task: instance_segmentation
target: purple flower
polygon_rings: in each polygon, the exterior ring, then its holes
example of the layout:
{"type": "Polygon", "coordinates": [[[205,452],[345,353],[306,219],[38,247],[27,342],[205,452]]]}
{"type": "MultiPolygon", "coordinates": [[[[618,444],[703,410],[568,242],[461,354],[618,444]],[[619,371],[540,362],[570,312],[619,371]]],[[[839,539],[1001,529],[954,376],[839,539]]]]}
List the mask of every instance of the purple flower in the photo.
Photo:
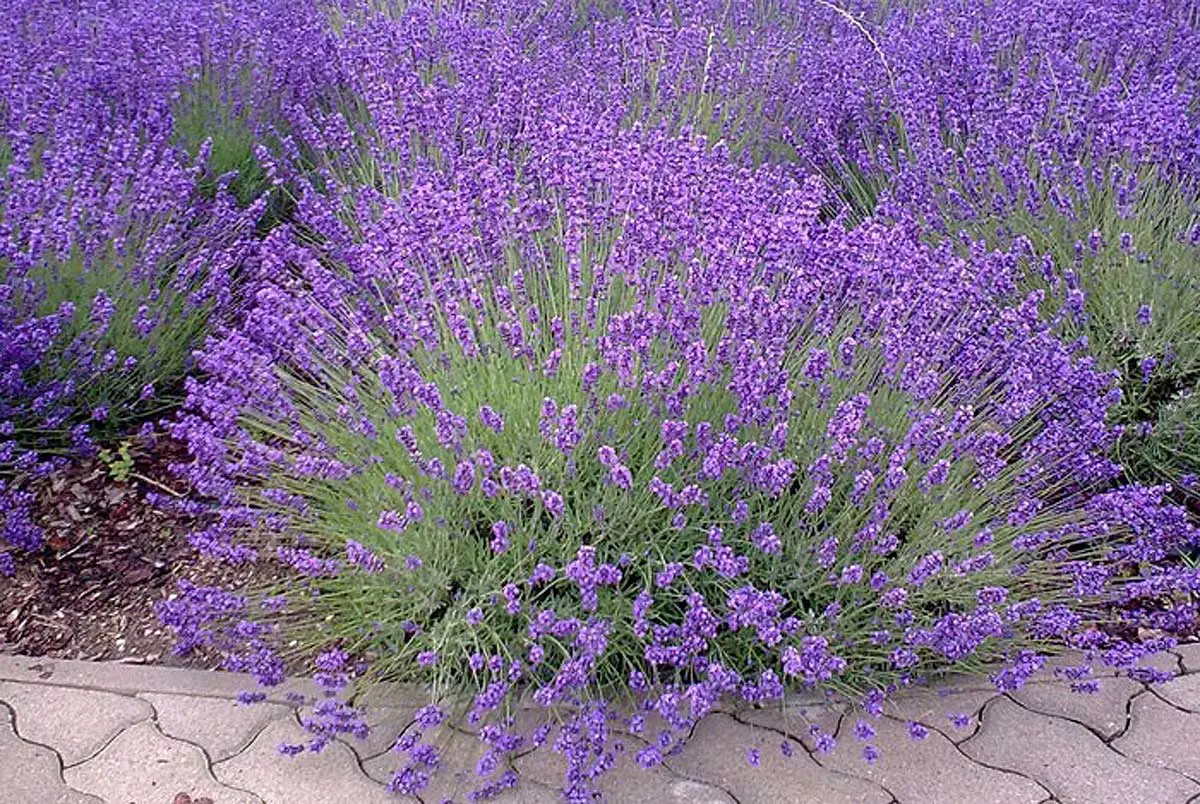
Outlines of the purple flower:
{"type": "Polygon", "coordinates": [[[384,511],[379,516],[377,522],[377,526],[382,529],[400,533],[405,529],[407,522],[403,516],[395,511],[384,511]]]}
{"type": "Polygon", "coordinates": [[[470,461],[462,461],[456,467],[452,483],[455,493],[461,496],[466,495],[472,490],[475,483],[475,465],[470,461]]]}
{"type": "Polygon", "coordinates": [[[823,380],[829,368],[830,363],[829,354],[824,349],[814,348],[809,351],[807,360],[804,370],[804,376],[815,382],[823,380]]]}
{"type": "Polygon", "coordinates": [[[1142,359],[1139,364],[1139,368],[1141,375],[1142,383],[1149,383],[1155,369],[1158,365],[1158,360],[1152,356],[1147,356],[1142,359]]]}
{"type": "Polygon", "coordinates": [[[347,540],[346,545],[347,562],[358,567],[368,573],[379,573],[384,569],[384,562],[370,550],[354,540],[347,540]]]}
{"type": "Polygon", "coordinates": [[[488,405],[482,405],[478,412],[479,417],[484,426],[497,433],[503,432],[505,424],[503,417],[488,405]]]}
{"type": "Polygon", "coordinates": [[[812,724],[809,728],[810,733],[814,739],[815,748],[819,754],[830,754],[836,747],[836,740],[832,735],[822,730],[817,724],[812,724]]]}
{"type": "Polygon", "coordinates": [[[829,652],[829,643],[824,637],[806,636],[801,641],[801,647],[799,651],[793,646],[787,646],[781,656],[784,673],[790,676],[800,678],[805,684],[814,685],[830,679],[844,671],[847,665],[844,659],[829,652]]]}
{"type": "Polygon", "coordinates": [[[561,495],[551,490],[543,490],[541,496],[542,502],[547,512],[555,519],[562,517],[565,512],[565,503],[561,495]]]}
{"type": "Polygon", "coordinates": [[[782,545],[772,526],[769,522],[761,522],[754,530],[751,534],[751,542],[761,551],[768,554],[774,554],[780,552],[782,545]]]}
{"type": "Polygon", "coordinates": [[[656,746],[646,746],[637,752],[636,759],[640,766],[647,769],[655,767],[662,763],[662,754],[656,746]]]}
{"type": "Polygon", "coordinates": [[[847,566],[843,569],[839,580],[840,585],[853,585],[861,582],[863,577],[863,569],[861,565],[855,564],[847,566]]]}
{"type": "Polygon", "coordinates": [[[618,488],[626,491],[631,489],[633,482],[630,470],[625,465],[617,463],[610,470],[610,481],[618,488]]]}
{"type": "Polygon", "coordinates": [[[494,554],[501,554],[506,552],[510,548],[511,544],[509,540],[511,529],[507,522],[503,521],[498,521],[493,524],[491,529],[492,537],[489,546],[491,550],[494,554]]]}
{"type": "Polygon", "coordinates": [[[434,704],[430,704],[423,707],[417,711],[415,718],[416,723],[423,729],[428,729],[433,728],[441,724],[445,719],[445,712],[434,704]]]}

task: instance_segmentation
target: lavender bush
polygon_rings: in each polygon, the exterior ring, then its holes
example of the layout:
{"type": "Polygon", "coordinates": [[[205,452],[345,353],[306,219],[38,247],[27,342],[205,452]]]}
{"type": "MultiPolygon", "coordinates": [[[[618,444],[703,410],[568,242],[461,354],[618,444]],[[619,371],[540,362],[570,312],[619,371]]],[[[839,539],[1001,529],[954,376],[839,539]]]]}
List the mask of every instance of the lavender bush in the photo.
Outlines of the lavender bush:
{"type": "Polygon", "coordinates": [[[61,465],[63,456],[92,453],[98,442],[128,433],[173,409],[211,319],[230,320],[236,313],[239,288],[254,250],[253,233],[264,204],[252,202],[262,182],[263,167],[236,152],[252,145],[242,110],[287,84],[286,97],[301,97],[321,84],[320,60],[310,57],[309,74],[281,67],[279,58],[261,60],[264,42],[282,46],[281,31],[305,32],[300,4],[279,2],[274,18],[249,13],[231,14],[210,3],[177,4],[166,13],[155,3],[3,4],[4,38],[0,69],[0,233],[0,477],[1,543],[27,549],[39,547],[42,536],[30,517],[26,478],[61,465]],[[207,76],[218,67],[241,80],[219,82],[207,76]]]}
{"type": "MultiPolygon", "coordinates": [[[[238,592],[186,584],[159,611],[186,650],[211,647],[268,686],[305,667],[327,691],[305,720],[309,751],[367,730],[349,683],[396,679],[427,684],[431,702],[398,741],[394,790],[435,792],[451,722],[479,737],[478,798],[513,786],[512,758],[539,746],[564,756],[564,796],[586,801],[623,749],[649,768],[681,749],[692,726],[724,700],[762,707],[807,690],[853,701],[877,717],[894,692],[951,670],[986,670],[1000,689],[1015,689],[1065,647],[1085,650],[1090,664],[1061,671],[1078,691],[1095,691],[1092,661],[1157,681],[1140,660],[1196,627],[1195,527],[1171,501],[1197,468],[1196,393],[1200,348],[1196,278],[1197,26],[1188,4],[1103,2],[672,3],[273,1],[244,8],[203,0],[122,3],[3,5],[2,61],[4,289],[4,539],[21,547],[37,543],[21,475],[48,467],[48,456],[144,418],[181,381],[188,397],[169,429],[188,445],[194,499],[171,503],[202,519],[191,543],[218,561],[277,561],[290,582],[238,592]],[[529,710],[547,710],[552,725],[527,726],[529,710]]],[[[867,762],[877,755],[866,720],[856,731],[867,762]]]]}
{"type": "MultiPolygon", "coordinates": [[[[6,247],[0,263],[3,281],[0,320],[4,374],[0,411],[4,432],[0,467],[35,472],[52,464],[55,456],[91,451],[97,441],[161,414],[165,401],[180,394],[193,349],[201,342],[210,314],[229,306],[232,276],[247,254],[245,215],[223,199],[207,201],[197,196],[195,171],[184,166],[165,144],[165,127],[107,120],[103,125],[63,115],[47,143],[35,136],[11,137],[0,194],[6,247]]],[[[32,532],[18,537],[6,518],[6,541],[22,548],[37,546],[32,532]]]]}
{"type": "Polygon", "coordinates": [[[1122,397],[1112,417],[1124,430],[1116,455],[1131,476],[1151,482],[1177,481],[1177,491],[1194,496],[1194,477],[1200,470],[1200,452],[1188,430],[1196,406],[1192,399],[1200,384],[1200,215],[1196,193],[1189,185],[1152,178],[1141,182],[1117,168],[1109,185],[1120,185],[1116,192],[1092,192],[1079,216],[1056,213],[1032,215],[1025,211],[971,227],[990,234],[993,241],[1017,243],[1028,256],[1030,283],[1045,287],[1063,313],[1058,318],[1063,336],[1083,344],[1103,368],[1120,371],[1122,397]]]}
{"type": "MultiPolygon", "coordinates": [[[[1064,645],[1082,648],[1140,677],[1156,677],[1136,663],[1157,645],[1130,644],[1122,635],[1142,623],[1180,627],[1195,614],[1185,601],[1156,616],[1138,605],[1179,583],[1179,575],[1147,567],[1193,542],[1194,530],[1157,488],[1110,488],[1120,468],[1107,458],[1119,435],[1105,417],[1120,395],[1110,375],[1042,320],[1043,293],[1024,293],[1022,256],[975,246],[967,258],[923,243],[915,224],[822,222],[823,181],[734,166],[724,149],[657,130],[590,129],[555,118],[527,121],[515,147],[368,158],[347,176],[386,173],[387,181],[297,200],[321,238],[272,235],[272,270],[242,328],[210,343],[176,432],[197,457],[191,478],[219,502],[216,523],[192,537],[202,552],[237,563],[270,555],[303,581],[242,596],[190,586],[160,610],[186,648],[219,647],[229,667],[278,684],[291,657],[309,654],[329,695],[306,721],[312,751],[366,726],[337,696],[352,677],[427,682],[433,697],[417,728],[400,738],[394,790],[419,793],[439,764],[438,726],[452,716],[475,728],[483,745],[477,796],[514,784],[508,759],[543,743],[565,756],[564,795],[582,800],[613,761],[621,729],[639,735],[650,712],[663,721],[636,756],[648,768],[681,747],[691,727],[726,696],[761,705],[807,687],[842,694],[878,715],[888,694],[950,668],[990,668],[999,687],[1016,688],[1064,645]],[[552,709],[562,725],[525,732],[514,720],[521,705],[552,709]]],[[[1074,669],[1075,684],[1089,690],[1088,668],[1074,669]]],[[[864,757],[876,755],[864,728],[864,757]]]]}

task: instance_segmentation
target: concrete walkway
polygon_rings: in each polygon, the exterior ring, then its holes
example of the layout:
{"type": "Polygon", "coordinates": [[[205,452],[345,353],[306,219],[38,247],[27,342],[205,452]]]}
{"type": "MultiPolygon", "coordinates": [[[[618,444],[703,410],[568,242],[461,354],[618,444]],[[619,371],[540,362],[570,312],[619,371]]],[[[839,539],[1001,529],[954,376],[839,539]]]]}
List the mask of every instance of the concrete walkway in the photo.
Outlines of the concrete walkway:
{"type": "MultiPolygon", "coordinates": [[[[1035,682],[1010,695],[997,694],[983,679],[959,679],[940,691],[917,691],[897,700],[874,725],[880,759],[867,766],[852,732],[856,716],[823,705],[799,707],[795,711],[743,710],[714,714],[700,724],[684,752],[653,772],[635,768],[627,750],[604,785],[607,801],[691,804],[776,804],[780,802],[958,804],[966,802],[1114,804],[1200,802],[1200,645],[1188,645],[1154,662],[1179,674],[1176,679],[1149,689],[1133,680],[1112,678],[1094,695],[1071,694],[1059,681],[1035,682]],[[806,721],[838,734],[838,748],[828,755],[814,752],[806,721]],[[914,742],[909,735],[910,720],[928,726],[928,737],[914,742]],[[751,748],[758,751],[756,768],[748,759],[751,748]],[[961,713],[957,727],[946,713],[961,713]]],[[[399,800],[383,790],[397,762],[388,749],[422,702],[414,690],[398,687],[374,695],[369,717],[379,726],[367,741],[333,745],[320,754],[280,757],[276,746],[304,737],[286,691],[304,691],[304,681],[273,692],[266,704],[236,706],[236,693],[253,687],[246,676],[153,667],[0,656],[0,804],[78,803],[167,804],[211,800],[212,804],[363,804],[399,800]]],[[[480,743],[463,733],[444,733],[443,767],[424,801],[465,800],[480,743]]],[[[516,761],[522,784],[495,801],[552,803],[560,768],[550,751],[539,751],[516,761]]]]}

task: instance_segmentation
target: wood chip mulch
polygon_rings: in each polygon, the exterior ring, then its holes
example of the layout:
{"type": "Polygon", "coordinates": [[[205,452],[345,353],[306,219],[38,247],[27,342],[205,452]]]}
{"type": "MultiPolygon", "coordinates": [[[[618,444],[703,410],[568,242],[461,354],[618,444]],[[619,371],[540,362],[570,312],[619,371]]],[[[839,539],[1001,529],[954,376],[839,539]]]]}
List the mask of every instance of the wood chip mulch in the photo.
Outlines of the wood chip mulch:
{"type": "Polygon", "coordinates": [[[181,577],[201,584],[243,589],[258,574],[275,571],[273,567],[232,567],[199,558],[185,537],[196,521],[148,503],[147,492],[186,494],[189,489],[168,471],[169,463],[187,459],[181,444],[161,438],[150,450],[135,455],[132,470],[121,480],[111,467],[98,459],[84,461],[28,485],[36,494],[35,520],[46,530],[46,546],[37,554],[16,554],[16,574],[10,578],[0,577],[0,652],[66,659],[105,660],[212,668],[218,660],[212,656],[174,656],[172,634],[158,622],[153,605],[173,593],[181,577]]]}

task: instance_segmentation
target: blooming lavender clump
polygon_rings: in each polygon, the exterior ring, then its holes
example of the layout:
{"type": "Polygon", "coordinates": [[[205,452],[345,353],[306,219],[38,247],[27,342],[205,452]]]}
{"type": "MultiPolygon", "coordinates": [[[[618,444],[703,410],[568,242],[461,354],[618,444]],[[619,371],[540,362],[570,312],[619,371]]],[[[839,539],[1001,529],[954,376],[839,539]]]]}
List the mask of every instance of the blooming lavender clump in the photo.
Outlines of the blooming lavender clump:
{"type": "MultiPolygon", "coordinates": [[[[1101,257],[1136,264],[1144,235],[1122,242],[1120,220],[1079,236],[1079,269],[1025,241],[941,237],[956,220],[1078,214],[1079,195],[1105,185],[1120,215],[1139,198],[1126,169],[1074,177],[1066,166],[1161,152],[1167,179],[1189,164],[1192,129],[1106,123],[1186,107],[1170,81],[1141,81],[1097,105],[1097,135],[1071,142],[1045,75],[997,75],[1008,25],[1038,49],[1064,48],[1021,3],[979,20],[957,5],[933,2],[877,47],[828,7],[758,25],[751,4],[734,3],[727,43],[690,35],[711,23],[710,3],[681,3],[676,17],[638,9],[594,25],[560,3],[523,25],[530,5],[516,0],[468,13],[415,2],[392,14],[344,13],[323,46],[351,96],[290,105],[284,154],[258,154],[273,183],[286,174],[294,216],[257,244],[254,283],[236,324],[207,341],[172,432],[190,447],[192,485],[213,501],[212,519],[192,542],[222,561],[268,556],[298,576],[297,587],[267,601],[188,586],[160,609],[186,648],[210,646],[269,684],[282,678],[278,644],[308,644],[325,696],[305,723],[314,750],[365,727],[342,697],[368,656],[371,676],[468,693],[433,702],[396,745],[395,791],[426,792],[444,761],[433,731],[461,718],[486,743],[474,796],[493,795],[515,783],[503,760],[531,747],[563,755],[566,798],[585,801],[617,756],[614,720],[664,723],[635,754],[642,767],[661,765],[723,697],[764,705],[806,688],[850,692],[875,716],[890,692],[961,664],[990,666],[999,689],[1020,687],[1055,649],[1077,648],[1133,672],[1145,651],[1097,624],[1195,623],[1193,608],[1142,611],[1182,577],[1155,567],[1195,542],[1194,528],[1163,486],[1125,486],[1113,457],[1134,431],[1113,424],[1132,379],[1151,387],[1170,369],[1164,344],[1139,343],[1135,375],[1089,358],[1077,338],[1099,315],[1082,270],[1101,257]],[[753,120],[670,107],[707,93],[710,57],[716,91],[736,107],[747,92],[767,92],[753,120]],[[888,189],[883,198],[838,198],[817,170],[852,164],[888,189]],[[517,696],[566,714],[554,729],[519,733],[506,711],[517,696]],[[763,165],[757,135],[796,149],[799,165],[763,165]],[[622,45],[633,30],[662,47],[643,64],[622,45]],[[964,49],[947,30],[978,30],[985,45],[964,49]],[[675,91],[644,98],[642,69],[675,91]],[[632,692],[634,712],[617,712],[610,690],[632,692]],[[989,80],[962,84],[945,77],[967,68],[989,80]],[[785,64],[823,65],[818,81],[785,64]],[[1048,158],[1032,177],[1029,146],[1048,158]]],[[[1099,66],[1072,72],[1064,90],[1089,110],[1099,66]]],[[[865,719],[853,727],[865,761],[876,760],[875,728],[865,719]]],[[[1130,334],[1169,320],[1156,299],[1153,317],[1127,310],[1130,334]]],[[[1120,15],[1104,35],[1156,41],[1120,15]]],[[[97,330],[114,315],[102,298],[82,313],[97,330]]],[[[1155,19],[1146,30],[1191,38],[1176,19],[1155,19]]],[[[1163,74],[1189,68],[1187,57],[1167,53],[1163,74]]],[[[817,750],[833,750],[834,736],[816,730],[817,750]]]]}
{"type": "MultiPolygon", "coordinates": [[[[138,0],[113,4],[5,3],[0,11],[5,31],[0,66],[0,126],[0,388],[0,476],[27,479],[62,464],[63,455],[92,454],[106,439],[130,435],[179,401],[184,379],[212,323],[230,321],[238,282],[254,250],[253,227],[262,205],[238,206],[223,186],[204,187],[221,156],[210,145],[189,151],[179,146],[181,120],[171,101],[199,75],[204,59],[244,58],[234,40],[264,36],[244,14],[222,17],[210,3],[182,2],[165,11],[138,0]],[[211,48],[200,44],[193,26],[210,24],[211,48]]],[[[28,507],[11,487],[0,490],[1,541],[25,550],[39,546],[40,538],[28,523],[28,507]]]]}
{"type": "MultiPolygon", "coordinates": [[[[598,209],[558,207],[551,225],[540,211],[521,212],[485,238],[472,189],[449,201],[437,225],[460,215],[460,240],[450,252],[419,228],[410,233],[411,263],[379,265],[372,249],[336,275],[315,258],[297,262],[307,285],[355,302],[333,307],[297,290],[263,293],[243,332],[210,349],[209,379],[193,388],[193,449],[243,474],[252,465],[264,488],[294,488],[305,500],[286,520],[307,546],[285,554],[320,594],[290,594],[287,632],[308,622],[337,622],[385,678],[426,679],[479,691],[463,715],[474,725],[497,724],[504,701],[526,687],[543,707],[594,701],[601,679],[621,679],[670,726],[658,751],[672,750],[723,695],[770,702],[794,688],[837,685],[875,694],[968,658],[1004,665],[1006,655],[1022,657],[996,676],[1007,688],[1023,681],[1047,640],[1090,649],[1120,642],[1086,627],[1080,612],[1111,600],[1128,581],[1105,567],[1119,544],[1128,562],[1193,537],[1185,522],[1170,519],[1157,491],[1107,504],[1091,491],[1118,471],[1105,457],[1116,436],[1105,420],[1111,378],[1079,359],[1041,322],[1037,296],[998,299],[994,289],[1010,263],[988,256],[973,264],[952,260],[896,229],[867,224],[851,232],[819,223],[820,190],[781,184],[769,173],[741,179],[701,149],[653,134],[615,134],[586,176],[548,174],[528,186],[488,188],[498,196],[556,198],[600,177],[607,183],[598,209]],[[728,188],[710,215],[682,228],[611,229],[632,199],[620,195],[628,162],[686,202],[728,188]],[[621,261],[620,239],[636,237],[652,253],[722,253],[723,260],[694,266],[621,261]],[[673,159],[694,160],[721,180],[703,193],[660,172],[673,159]],[[742,230],[737,248],[708,234],[766,208],[794,223],[742,230]],[[198,424],[202,410],[229,399],[242,400],[223,418],[232,440],[198,424]],[[849,327],[857,344],[851,372],[811,357],[835,352],[849,327]],[[248,390],[236,379],[258,361],[271,362],[278,378],[248,390]],[[1154,546],[1137,544],[1138,516],[1164,522],[1154,546]],[[578,253],[592,254],[586,274],[558,273],[578,253]],[[1038,579],[1036,600],[1011,581],[1017,571],[1038,579]],[[1050,481],[1070,465],[1077,482],[1070,490],[1050,481]],[[502,429],[474,414],[486,406],[505,421],[502,429]],[[362,557],[409,569],[402,579],[362,557]],[[561,349],[557,371],[544,371],[545,356],[561,349]],[[536,326],[560,316],[575,329],[536,326]],[[606,403],[623,390],[624,406],[606,403]]],[[[568,759],[566,790],[588,789],[610,761],[604,730],[582,713],[551,745],[568,759]]],[[[394,789],[416,793],[428,784],[438,761],[418,742],[407,749],[394,789]]],[[[229,538],[245,538],[255,509],[278,516],[243,479],[229,538]]],[[[332,705],[310,726],[317,744],[356,721],[332,705]]],[[[364,217],[360,237],[396,243],[397,219],[364,217]]],[[[856,733],[867,742],[874,730],[864,721],[856,733]]]]}

